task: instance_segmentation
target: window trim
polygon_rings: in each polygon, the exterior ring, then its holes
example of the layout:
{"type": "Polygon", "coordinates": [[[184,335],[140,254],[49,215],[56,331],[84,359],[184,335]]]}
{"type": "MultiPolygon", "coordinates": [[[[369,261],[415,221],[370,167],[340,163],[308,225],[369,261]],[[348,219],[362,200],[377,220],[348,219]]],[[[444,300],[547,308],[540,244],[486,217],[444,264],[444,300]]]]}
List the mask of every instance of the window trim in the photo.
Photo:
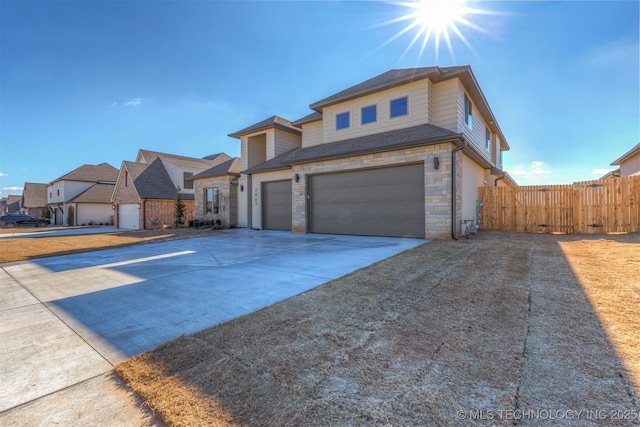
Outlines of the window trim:
{"type": "Polygon", "coordinates": [[[183,171],[183,189],[190,189],[190,190],[194,189],[194,181],[193,179],[194,173],[192,172],[183,171]],[[187,182],[190,182],[190,187],[187,187],[187,182]],[[189,178],[186,174],[190,174],[189,178]]]}
{"type": "Polygon", "coordinates": [[[485,126],[485,134],[486,142],[485,140],[486,150],[489,152],[491,152],[491,132],[488,127],[485,126]]]}
{"type": "Polygon", "coordinates": [[[211,187],[203,189],[204,195],[204,215],[219,215],[219,200],[220,196],[219,187],[211,187]],[[211,208],[209,211],[209,191],[211,191],[211,198],[212,196],[211,204],[211,208]]]}
{"type": "Polygon", "coordinates": [[[469,129],[473,129],[473,107],[470,99],[466,93],[465,94],[464,103],[465,123],[469,129]]]}
{"type": "Polygon", "coordinates": [[[351,123],[350,116],[350,111],[346,111],[341,113],[336,113],[336,120],[335,127],[336,131],[347,129],[351,128],[350,121],[351,123]],[[343,118],[346,117],[346,126],[344,126],[340,127],[340,118],[343,118]]]}
{"type": "Polygon", "coordinates": [[[389,100],[389,118],[392,119],[399,117],[408,116],[409,114],[409,108],[408,95],[406,95],[401,97],[389,100]],[[404,113],[400,114],[395,114],[394,116],[393,108],[393,104],[395,101],[399,101],[404,99],[405,103],[405,109],[404,113]]]}
{"type": "Polygon", "coordinates": [[[378,104],[372,104],[374,105],[370,105],[362,107],[361,108],[361,125],[365,125],[378,122],[377,105],[378,104]],[[374,119],[366,122],[364,120],[364,113],[365,109],[373,109],[374,119]]]}

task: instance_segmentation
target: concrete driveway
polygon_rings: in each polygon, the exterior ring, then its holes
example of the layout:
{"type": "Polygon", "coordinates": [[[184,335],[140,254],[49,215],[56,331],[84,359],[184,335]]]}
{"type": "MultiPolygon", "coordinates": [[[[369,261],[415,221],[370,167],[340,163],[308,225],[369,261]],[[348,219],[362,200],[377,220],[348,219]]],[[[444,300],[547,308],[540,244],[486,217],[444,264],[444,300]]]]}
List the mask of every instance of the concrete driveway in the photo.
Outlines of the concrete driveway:
{"type": "Polygon", "coordinates": [[[227,231],[211,237],[157,243],[0,265],[0,376],[4,385],[0,390],[0,425],[137,425],[158,423],[141,408],[133,395],[109,373],[113,366],[129,357],[154,348],[165,341],[209,327],[306,291],[329,281],[423,243],[425,240],[323,235],[298,235],[288,232],[240,230],[227,231]]]}

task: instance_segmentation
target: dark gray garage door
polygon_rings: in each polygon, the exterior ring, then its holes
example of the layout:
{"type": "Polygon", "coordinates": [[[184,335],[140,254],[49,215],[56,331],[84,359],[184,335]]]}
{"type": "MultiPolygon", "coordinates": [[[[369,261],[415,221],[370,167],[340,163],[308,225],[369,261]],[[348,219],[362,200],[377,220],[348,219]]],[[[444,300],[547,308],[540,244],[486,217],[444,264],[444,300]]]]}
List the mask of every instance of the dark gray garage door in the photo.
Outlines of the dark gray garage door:
{"type": "Polygon", "coordinates": [[[313,233],[348,234],[357,235],[425,237],[424,176],[424,163],[411,165],[310,176],[310,228],[313,233]]]}
{"type": "Polygon", "coordinates": [[[262,228],[266,230],[292,230],[292,182],[288,180],[286,181],[266,182],[262,183],[262,228]]]}

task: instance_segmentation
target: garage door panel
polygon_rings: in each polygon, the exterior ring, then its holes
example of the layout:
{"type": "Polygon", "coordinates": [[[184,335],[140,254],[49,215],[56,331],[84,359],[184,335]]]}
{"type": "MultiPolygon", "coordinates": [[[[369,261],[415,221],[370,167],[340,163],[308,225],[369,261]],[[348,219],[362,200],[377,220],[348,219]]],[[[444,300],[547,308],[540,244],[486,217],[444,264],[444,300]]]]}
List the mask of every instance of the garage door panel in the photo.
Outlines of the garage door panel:
{"type": "Polygon", "coordinates": [[[139,214],[140,210],[138,209],[137,204],[120,204],[119,207],[119,228],[130,229],[139,229],[139,214]]]}
{"type": "Polygon", "coordinates": [[[262,228],[266,230],[292,230],[292,182],[288,180],[284,181],[266,182],[262,183],[262,228]]]}
{"type": "Polygon", "coordinates": [[[406,236],[425,237],[424,196],[424,164],[415,164],[385,168],[344,172],[310,177],[310,216],[311,232],[318,233],[390,236],[406,236]]]}

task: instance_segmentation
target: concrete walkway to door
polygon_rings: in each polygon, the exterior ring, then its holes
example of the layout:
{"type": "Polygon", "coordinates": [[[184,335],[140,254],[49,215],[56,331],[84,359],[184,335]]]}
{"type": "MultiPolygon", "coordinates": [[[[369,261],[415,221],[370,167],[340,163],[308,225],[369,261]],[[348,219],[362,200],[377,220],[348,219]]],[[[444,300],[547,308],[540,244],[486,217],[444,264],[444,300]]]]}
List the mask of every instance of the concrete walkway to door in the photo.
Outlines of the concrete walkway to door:
{"type": "Polygon", "coordinates": [[[0,394],[0,425],[129,425],[158,424],[140,408],[137,401],[110,373],[113,366],[131,356],[154,348],[165,341],[209,327],[293,296],[425,242],[413,239],[324,235],[298,235],[288,232],[240,230],[227,231],[211,237],[156,243],[0,265],[0,376],[4,382],[0,394]]]}

